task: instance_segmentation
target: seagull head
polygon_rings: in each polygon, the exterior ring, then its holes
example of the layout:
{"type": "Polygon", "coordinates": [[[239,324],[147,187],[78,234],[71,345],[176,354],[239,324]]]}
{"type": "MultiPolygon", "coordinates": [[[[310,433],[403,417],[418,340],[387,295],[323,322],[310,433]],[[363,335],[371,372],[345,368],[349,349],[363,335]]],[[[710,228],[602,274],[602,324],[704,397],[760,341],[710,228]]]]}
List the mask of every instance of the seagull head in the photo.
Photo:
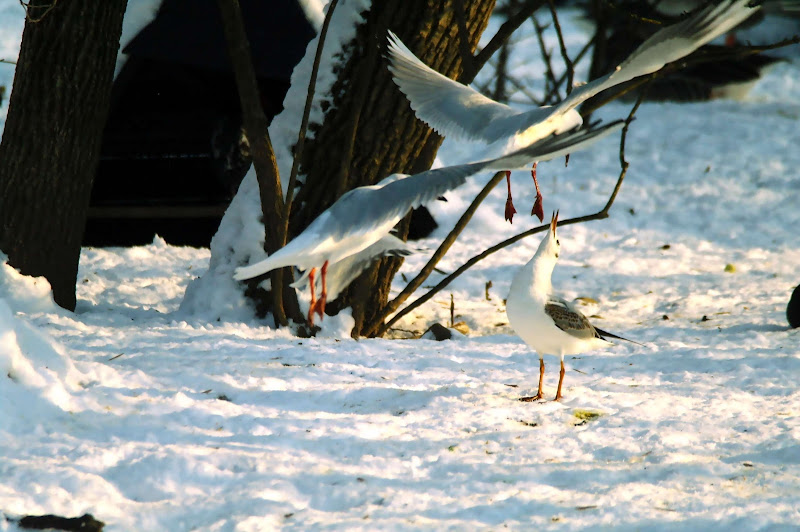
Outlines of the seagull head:
{"type": "Polygon", "coordinates": [[[549,229],[546,236],[542,241],[536,253],[541,259],[550,259],[555,263],[560,254],[560,243],[556,235],[558,216],[558,211],[555,211],[552,216],[549,229]]]}

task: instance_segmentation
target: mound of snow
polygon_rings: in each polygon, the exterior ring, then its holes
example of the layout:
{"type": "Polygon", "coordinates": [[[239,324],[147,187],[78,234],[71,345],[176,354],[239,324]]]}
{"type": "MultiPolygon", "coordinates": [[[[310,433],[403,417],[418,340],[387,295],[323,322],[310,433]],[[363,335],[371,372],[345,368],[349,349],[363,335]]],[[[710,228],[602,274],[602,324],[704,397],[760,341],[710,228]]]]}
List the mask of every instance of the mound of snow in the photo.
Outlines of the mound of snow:
{"type": "Polygon", "coordinates": [[[49,283],[43,278],[25,277],[8,265],[4,255],[0,255],[0,406],[0,425],[6,430],[17,431],[23,427],[44,422],[52,415],[60,415],[73,407],[72,394],[80,388],[79,382],[83,376],[75,367],[67,355],[65,349],[46,334],[16,315],[14,311],[26,313],[65,313],[53,301],[49,283]]]}

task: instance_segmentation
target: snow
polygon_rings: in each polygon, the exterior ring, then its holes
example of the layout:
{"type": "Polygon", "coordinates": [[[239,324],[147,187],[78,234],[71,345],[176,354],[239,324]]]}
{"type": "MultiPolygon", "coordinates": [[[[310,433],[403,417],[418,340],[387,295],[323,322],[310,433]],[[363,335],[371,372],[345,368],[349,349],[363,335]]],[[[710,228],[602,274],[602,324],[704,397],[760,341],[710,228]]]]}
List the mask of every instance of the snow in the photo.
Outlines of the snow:
{"type": "MultiPolygon", "coordinates": [[[[0,258],[0,531],[18,529],[3,517],[50,513],[72,516],[90,512],[110,530],[440,529],[791,530],[800,518],[800,330],[788,330],[784,312],[793,287],[800,283],[798,119],[800,115],[800,65],[796,61],[775,66],[744,102],[642,105],[631,127],[625,155],[631,166],[609,219],[559,228],[562,253],[552,284],[567,299],[592,298],[590,310],[600,327],[642,342],[566,358],[565,401],[528,404],[515,399],[536,389],[538,357],[509,329],[502,304],[515,270],[529,259],[541,239],[537,234],[487,258],[397,325],[421,333],[433,322],[448,323],[452,293],[456,320],[467,322],[469,333],[449,341],[348,338],[348,316],[325,317],[323,335],[305,340],[258,320],[225,281],[225,269],[206,274],[215,251],[170,246],[160,239],[139,248],[84,249],[78,279],[78,308],[74,314],[55,307],[45,279],[24,277],[0,258]],[[206,309],[184,303],[187,287],[206,300],[206,309]],[[196,278],[211,279],[201,293],[196,278]]],[[[560,209],[560,219],[593,212],[603,207],[619,173],[618,141],[608,138],[591,150],[538,166],[546,211],[560,209]]],[[[448,273],[490,245],[535,225],[525,211],[534,199],[528,175],[519,171],[513,179],[518,214],[513,227],[502,220],[504,187],[494,190],[439,268],[448,273]]],[[[431,207],[442,227],[419,245],[432,251],[489,176],[481,176],[431,207]]],[[[226,231],[242,231],[240,245],[259,248],[259,227],[245,208],[233,207],[226,231]]],[[[546,357],[545,396],[555,394],[557,358],[546,357]]],[[[511,62],[535,73],[536,48],[526,47],[511,62]]],[[[469,147],[446,142],[438,157],[443,164],[461,157],[469,147]]],[[[4,19],[9,7],[0,6],[0,43],[22,27],[4,19]]],[[[401,271],[407,278],[419,270],[429,254],[408,257],[401,271]]],[[[568,16],[563,21],[570,44],[579,48],[582,35],[568,16]]],[[[630,106],[612,103],[597,116],[625,117],[630,106]]],[[[416,295],[443,278],[437,272],[416,295]]],[[[395,293],[405,285],[397,276],[395,293]]]]}

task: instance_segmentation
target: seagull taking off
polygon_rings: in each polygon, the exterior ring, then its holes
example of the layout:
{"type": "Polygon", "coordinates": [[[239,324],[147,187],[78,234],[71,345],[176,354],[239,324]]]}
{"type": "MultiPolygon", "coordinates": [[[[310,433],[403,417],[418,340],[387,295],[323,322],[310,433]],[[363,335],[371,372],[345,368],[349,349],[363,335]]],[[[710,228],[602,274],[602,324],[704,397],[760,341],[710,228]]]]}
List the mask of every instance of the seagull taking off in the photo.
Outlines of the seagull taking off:
{"type": "MultiPolygon", "coordinates": [[[[583,102],[602,91],[640,76],[655,72],[668,63],[678,60],[737,25],[759,9],[750,5],[754,0],[724,0],[709,3],[690,17],[660,30],[643,43],[609,74],[577,87],[560,103],[527,111],[519,111],[488,98],[469,87],[443,76],[423,63],[390,30],[388,51],[390,62],[389,68],[397,85],[406,96],[417,117],[443,136],[484,143],[486,151],[477,159],[493,159],[527,146],[551,134],[564,132],[583,124],[583,119],[576,109],[583,102]]],[[[510,171],[507,175],[508,189],[505,217],[511,222],[515,210],[511,199],[510,171]]],[[[537,195],[533,210],[542,221],[541,197],[534,167],[532,173],[537,195]]]]}
{"type": "MultiPolygon", "coordinates": [[[[374,257],[396,250],[402,254],[412,251],[403,241],[389,235],[392,229],[410,209],[437,198],[444,193],[465,183],[467,178],[483,170],[492,169],[523,168],[533,160],[547,160],[580,149],[621,128],[624,122],[620,120],[595,128],[577,129],[550,137],[497,159],[435,169],[413,175],[393,174],[375,185],[359,187],[347,192],[309,224],[306,229],[283,247],[258,263],[235,269],[234,280],[245,280],[264,274],[274,269],[293,265],[308,272],[292,286],[300,286],[306,282],[310,285],[311,303],[308,313],[309,324],[313,326],[313,316],[315,311],[322,319],[328,294],[327,277],[329,268],[377,243],[374,257]],[[321,266],[321,297],[317,299],[315,293],[316,268],[321,266]]],[[[339,279],[353,279],[370,262],[361,255],[359,259],[349,261],[358,271],[339,271],[335,276],[339,279]]],[[[351,269],[340,265],[339,269],[351,269]]]]}
{"type": "Polygon", "coordinates": [[[540,359],[538,392],[535,396],[520,398],[526,402],[541,400],[545,368],[543,354],[559,355],[561,364],[559,381],[555,401],[562,400],[562,385],[565,373],[564,356],[576,354],[613,345],[606,338],[631,341],[593,326],[583,314],[566,301],[553,295],[551,277],[560,252],[560,243],[556,236],[557,212],[552,217],[549,230],[532,259],[518,271],[512,282],[506,305],[506,312],[512,328],[526,343],[538,353],[540,359]]]}

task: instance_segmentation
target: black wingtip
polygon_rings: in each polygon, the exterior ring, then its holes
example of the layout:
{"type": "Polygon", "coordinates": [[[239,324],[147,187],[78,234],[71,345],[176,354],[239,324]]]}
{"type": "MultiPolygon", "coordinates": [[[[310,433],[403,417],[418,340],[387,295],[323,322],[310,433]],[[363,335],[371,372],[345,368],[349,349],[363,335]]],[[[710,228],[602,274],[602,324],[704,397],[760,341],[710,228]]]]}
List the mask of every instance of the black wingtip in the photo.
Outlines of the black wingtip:
{"type": "Polygon", "coordinates": [[[603,330],[599,328],[595,327],[595,329],[602,339],[611,338],[620,340],[628,342],[644,347],[646,347],[644,344],[625,338],[603,330]]]}

